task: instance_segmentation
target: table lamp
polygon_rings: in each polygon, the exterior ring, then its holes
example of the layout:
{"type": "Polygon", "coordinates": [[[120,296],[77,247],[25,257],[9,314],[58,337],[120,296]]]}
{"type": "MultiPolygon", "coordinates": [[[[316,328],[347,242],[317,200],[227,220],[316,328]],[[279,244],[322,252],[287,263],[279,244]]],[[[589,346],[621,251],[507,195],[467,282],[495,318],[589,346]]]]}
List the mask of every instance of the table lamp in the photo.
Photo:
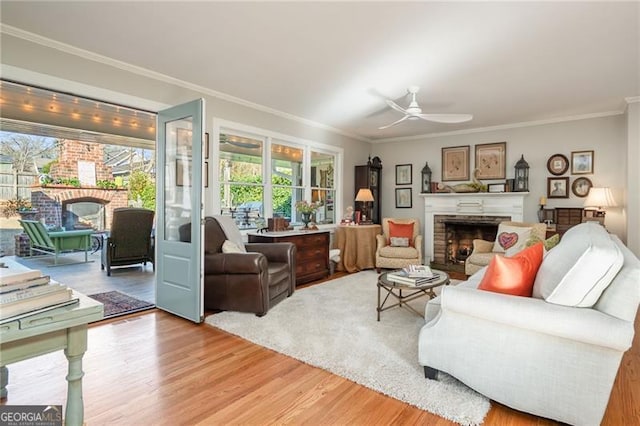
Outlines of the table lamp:
{"type": "Polygon", "coordinates": [[[613,207],[617,206],[609,187],[591,187],[584,202],[584,209],[593,211],[593,217],[601,218],[603,225],[606,211],[605,207],[613,207]]]}
{"type": "Polygon", "coordinates": [[[374,201],[373,195],[370,189],[366,188],[361,188],[358,192],[355,199],[356,202],[363,202],[363,214],[362,221],[366,222],[368,217],[369,217],[368,212],[368,204],[374,201]]]}

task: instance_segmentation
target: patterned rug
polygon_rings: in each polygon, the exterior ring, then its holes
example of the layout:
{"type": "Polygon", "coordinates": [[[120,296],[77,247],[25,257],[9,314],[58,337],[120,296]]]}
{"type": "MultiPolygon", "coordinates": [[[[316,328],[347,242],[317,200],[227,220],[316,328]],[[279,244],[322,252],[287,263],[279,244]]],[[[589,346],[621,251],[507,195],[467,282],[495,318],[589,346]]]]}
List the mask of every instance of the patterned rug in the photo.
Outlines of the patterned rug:
{"type": "Polygon", "coordinates": [[[105,319],[137,312],[154,308],[155,304],[140,300],[119,292],[117,291],[111,291],[107,292],[94,294],[88,296],[104,304],[104,317],[105,319]]]}

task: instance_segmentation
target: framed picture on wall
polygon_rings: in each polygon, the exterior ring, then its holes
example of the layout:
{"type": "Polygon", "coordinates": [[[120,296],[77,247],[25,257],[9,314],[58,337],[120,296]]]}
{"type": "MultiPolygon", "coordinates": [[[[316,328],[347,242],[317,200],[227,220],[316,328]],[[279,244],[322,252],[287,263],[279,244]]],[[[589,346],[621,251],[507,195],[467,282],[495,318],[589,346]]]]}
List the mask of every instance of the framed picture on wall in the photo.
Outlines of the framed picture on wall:
{"type": "Polygon", "coordinates": [[[465,146],[447,147],[442,149],[442,181],[454,181],[469,180],[469,161],[470,145],[465,146]]]}
{"type": "Polygon", "coordinates": [[[396,208],[412,208],[412,188],[395,188],[396,204],[396,208]]]}
{"type": "Polygon", "coordinates": [[[594,170],[594,150],[588,151],[576,151],[571,153],[571,174],[593,174],[594,170]]]}
{"type": "Polygon", "coordinates": [[[180,158],[176,160],[176,186],[192,186],[191,182],[192,178],[191,160],[185,159],[180,159],[180,158]]]}
{"type": "Polygon", "coordinates": [[[475,168],[478,172],[476,177],[479,179],[505,179],[506,175],[506,142],[496,142],[498,143],[479,144],[475,146],[475,168]]]}
{"type": "Polygon", "coordinates": [[[591,180],[585,177],[579,177],[574,180],[571,187],[572,191],[575,196],[583,198],[587,196],[592,186],[593,186],[591,180]]]}
{"type": "Polygon", "coordinates": [[[547,198],[569,198],[569,177],[551,177],[547,179],[547,198]]]}
{"type": "Polygon", "coordinates": [[[399,165],[396,165],[396,185],[407,185],[412,184],[412,164],[403,164],[399,165]]]}
{"type": "Polygon", "coordinates": [[[547,164],[547,168],[550,173],[557,176],[564,174],[568,170],[569,166],[569,161],[565,155],[561,154],[554,154],[548,159],[547,164]]]}

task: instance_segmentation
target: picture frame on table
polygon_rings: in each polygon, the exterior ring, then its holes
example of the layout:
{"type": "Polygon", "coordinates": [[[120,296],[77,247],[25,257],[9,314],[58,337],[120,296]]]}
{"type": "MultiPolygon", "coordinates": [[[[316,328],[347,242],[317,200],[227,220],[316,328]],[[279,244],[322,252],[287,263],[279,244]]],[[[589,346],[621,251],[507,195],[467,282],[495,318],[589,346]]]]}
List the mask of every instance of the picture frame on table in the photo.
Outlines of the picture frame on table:
{"type": "Polygon", "coordinates": [[[491,184],[487,184],[487,192],[492,193],[501,193],[506,192],[506,183],[495,183],[491,184]]]}
{"type": "Polygon", "coordinates": [[[480,144],[475,145],[475,168],[477,172],[476,178],[480,179],[505,179],[506,175],[506,142],[498,142],[494,143],[480,144]]]}
{"type": "Polygon", "coordinates": [[[412,164],[401,164],[395,166],[395,175],[396,185],[407,185],[412,184],[412,164]]]}
{"type": "Polygon", "coordinates": [[[548,177],[547,180],[547,198],[569,198],[569,177],[548,177]]]}
{"type": "Polygon", "coordinates": [[[441,149],[442,155],[442,181],[458,181],[469,180],[470,176],[469,171],[469,163],[470,145],[464,146],[446,147],[441,149]]]}
{"type": "Polygon", "coordinates": [[[571,153],[571,174],[593,174],[594,170],[594,150],[588,150],[586,151],[575,151],[571,153]]]}
{"type": "Polygon", "coordinates": [[[547,164],[547,168],[550,173],[556,176],[563,175],[568,170],[569,166],[569,161],[567,157],[562,154],[554,154],[548,159],[547,164]]]}
{"type": "Polygon", "coordinates": [[[396,208],[412,208],[412,188],[396,188],[395,190],[396,208]]]}

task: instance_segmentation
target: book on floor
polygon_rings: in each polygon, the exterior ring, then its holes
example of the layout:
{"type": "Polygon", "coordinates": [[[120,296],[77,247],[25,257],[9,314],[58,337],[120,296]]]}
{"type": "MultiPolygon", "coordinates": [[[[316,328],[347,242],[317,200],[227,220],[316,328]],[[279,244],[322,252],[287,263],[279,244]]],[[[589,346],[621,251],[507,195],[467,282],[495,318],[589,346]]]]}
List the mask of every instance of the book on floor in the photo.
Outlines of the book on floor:
{"type": "Polygon", "coordinates": [[[24,313],[52,306],[68,301],[72,299],[72,290],[67,288],[63,290],[38,295],[8,303],[0,304],[0,320],[24,313]]]}

